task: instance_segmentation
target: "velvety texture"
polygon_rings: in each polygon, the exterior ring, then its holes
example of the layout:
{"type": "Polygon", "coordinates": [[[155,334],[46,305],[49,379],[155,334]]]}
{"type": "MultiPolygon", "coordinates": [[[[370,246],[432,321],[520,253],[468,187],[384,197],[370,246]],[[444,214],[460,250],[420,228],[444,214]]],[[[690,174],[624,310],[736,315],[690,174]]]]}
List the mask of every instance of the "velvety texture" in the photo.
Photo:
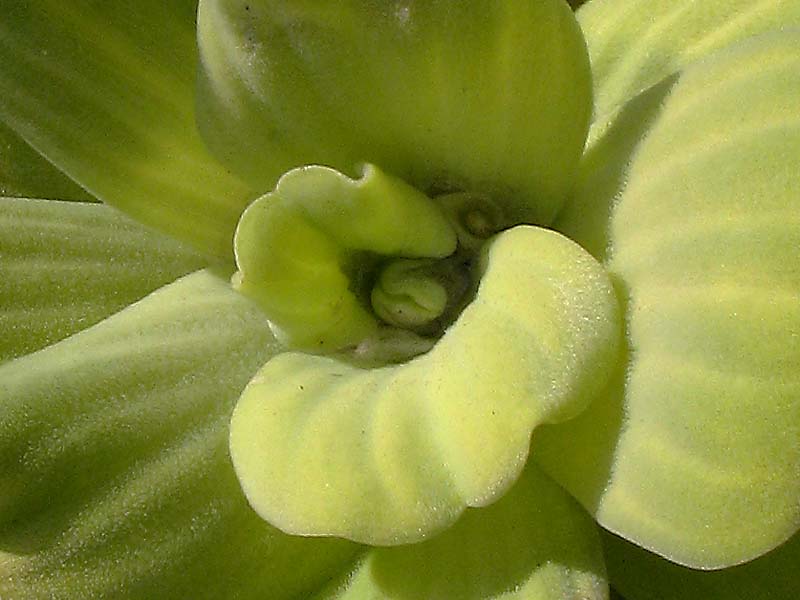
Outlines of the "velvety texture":
{"type": "Polygon", "coordinates": [[[800,455],[800,255],[797,159],[800,154],[800,1],[590,0],[574,14],[566,2],[235,0],[8,2],[0,25],[0,387],[0,596],[15,599],[151,598],[604,599],[613,585],[629,600],[695,598],[792,600],[800,595],[796,573],[800,455]],[[422,337],[395,309],[414,304],[436,313],[435,294],[403,270],[413,260],[440,261],[460,259],[470,290],[443,329],[405,353],[357,361],[362,346],[422,337]],[[406,188],[416,209],[385,220],[366,218],[374,200],[347,204],[371,167],[406,188]],[[292,314],[288,322],[312,341],[339,337],[336,300],[349,294],[369,326],[349,329],[333,353],[297,346],[268,304],[292,314]],[[466,235],[469,220],[447,203],[456,197],[484,208],[470,226],[495,223],[484,235],[466,235]],[[281,199],[279,180],[311,195],[301,201],[281,199]],[[294,175],[315,164],[307,173],[339,171],[327,183],[294,175]]]}

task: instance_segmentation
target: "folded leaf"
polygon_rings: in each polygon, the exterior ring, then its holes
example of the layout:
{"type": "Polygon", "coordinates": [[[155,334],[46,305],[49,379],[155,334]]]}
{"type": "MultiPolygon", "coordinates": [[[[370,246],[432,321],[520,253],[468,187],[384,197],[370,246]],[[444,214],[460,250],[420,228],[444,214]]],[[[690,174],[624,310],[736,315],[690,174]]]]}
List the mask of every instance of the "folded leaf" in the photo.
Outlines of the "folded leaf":
{"type": "Polygon", "coordinates": [[[191,249],[137,224],[112,208],[93,203],[65,202],[0,197],[0,306],[0,361],[31,352],[90,326],[176,278],[204,265],[204,260],[191,249]]]}
{"type": "Polygon", "coordinates": [[[580,456],[570,446],[584,450],[582,433],[599,422],[587,415],[564,427],[568,432],[552,436],[550,451],[533,452],[545,460],[547,471],[579,497],[605,527],[676,562],[700,568],[720,568],[752,559],[782,543],[800,527],[800,277],[800,173],[796,167],[800,149],[800,33],[794,31],[755,38],[691,66],[660,90],[653,88],[652,109],[640,106],[624,118],[639,114],[645,118],[639,144],[609,144],[609,161],[621,167],[611,216],[608,266],[627,296],[629,361],[618,403],[613,392],[605,402],[623,413],[604,415],[610,437],[621,431],[618,440],[600,442],[612,454],[609,462],[580,456]],[[576,470],[593,474],[579,482],[572,474],[576,470]]]}
{"type": "Polygon", "coordinates": [[[436,598],[453,600],[561,600],[571,598],[589,600],[607,599],[608,592],[596,526],[568,495],[537,469],[529,467],[507,495],[491,507],[467,511],[453,527],[430,541],[393,548],[374,548],[364,554],[353,572],[335,580],[322,592],[313,596],[313,600],[390,600],[436,598]]]}
{"type": "Polygon", "coordinates": [[[98,198],[124,210],[137,219],[191,243],[207,254],[230,260],[233,230],[241,210],[256,195],[208,155],[196,130],[194,108],[196,50],[195,29],[196,0],[149,0],[133,3],[115,0],[101,2],[46,0],[33,3],[22,0],[8,0],[4,2],[0,36],[0,119],[63,171],[98,198]]]}
{"type": "Polygon", "coordinates": [[[258,199],[243,214],[235,234],[235,252],[237,265],[236,288],[256,301],[270,320],[279,338],[293,348],[306,348],[312,351],[334,350],[349,344],[355,345],[377,328],[376,320],[365,304],[356,279],[365,277],[357,265],[361,262],[377,262],[391,256],[445,257],[455,251],[457,242],[456,235],[445,216],[430,199],[407,184],[369,165],[358,180],[353,180],[332,169],[319,166],[304,166],[282,175],[274,191],[258,199]],[[373,256],[372,261],[362,258],[365,254],[373,256]]]}
{"type": "Polygon", "coordinates": [[[260,312],[232,290],[226,281],[206,271],[185,277],[97,325],[40,352],[7,363],[0,367],[0,597],[81,600],[88,598],[293,598],[316,589],[352,559],[356,548],[343,541],[290,538],[266,524],[247,507],[227,455],[228,424],[233,403],[254,370],[278,350],[260,312]]]}
{"type": "Polygon", "coordinates": [[[398,4],[351,0],[332,3],[318,0],[290,3],[267,0],[202,0],[199,8],[198,31],[201,59],[200,124],[208,144],[224,162],[258,189],[271,189],[281,174],[302,164],[323,164],[355,177],[361,162],[371,162],[402,178],[424,192],[459,191],[481,192],[505,204],[517,222],[548,223],[566,197],[584,143],[591,102],[591,85],[585,46],[571,8],[561,0],[530,2],[454,2],[442,0],[398,4]]]}
{"type": "Polygon", "coordinates": [[[564,421],[582,411],[615,367],[620,329],[616,297],[603,268],[578,246],[553,231],[521,226],[499,235],[489,246],[481,261],[482,280],[476,297],[431,351],[404,364],[374,369],[357,368],[333,358],[286,352],[267,363],[249,383],[238,404],[231,423],[231,455],[248,500],[265,519],[290,533],[337,536],[382,545],[419,541],[453,523],[466,506],[487,506],[507,491],[525,465],[532,430],[540,424],[564,421]]]}

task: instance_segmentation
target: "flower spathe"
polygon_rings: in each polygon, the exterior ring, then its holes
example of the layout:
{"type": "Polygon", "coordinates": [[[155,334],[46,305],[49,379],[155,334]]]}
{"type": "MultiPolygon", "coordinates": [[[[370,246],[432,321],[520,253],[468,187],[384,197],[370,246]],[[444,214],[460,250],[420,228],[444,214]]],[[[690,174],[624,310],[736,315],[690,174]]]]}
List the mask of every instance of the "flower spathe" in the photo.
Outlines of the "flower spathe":
{"type": "MultiPolygon", "coordinates": [[[[4,597],[449,597],[605,597],[603,561],[591,515],[605,528],[676,562],[704,568],[724,567],[759,556],[792,536],[798,526],[798,280],[797,173],[800,72],[798,2],[721,3],[591,1],[577,13],[591,60],[595,108],[582,160],[578,161],[589,117],[588,79],[560,78],[589,69],[573,56],[584,44],[563,41],[579,30],[559,2],[503,3],[336,3],[202,2],[200,8],[200,131],[220,162],[205,150],[195,125],[194,3],[37,3],[11,2],[0,30],[0,116],[10,128],[93,195],[200,249],[200,254],[127,222],[103,205],[3,199],[3,286],[2,318],[15,333],[2,341],[0,445],[0,595],[4,597]],[[231,288],[233,231],[243,209],[293,166],[326,163],[351,176],[368,160],[431,196],[463,188],[507,205],[513,221],[548,225],[590,250],[614,284],[625,321],[624,348],[608,387],[572,420],[535,428],[528,467],[492,506],[468,510],[457,523],[426,542],[376,550],[340,540],[286,536],[250,510],[228,458],[229,417],[242,391],[280,352],[262,312],[231,288]],[[527,37],[533,26],[558,33],[527,37]],[[213,268],[168,281],[207,264],[213,268]]],[[[772,555],[704,577],[630,550],[613,539],[607,547],[611,581],[629,597],[741,597],[751,589],[795,597],[796,536],[772,555]]],[[[335,449],[337,438],[319,438],[318,455],[335,449]]],[[[424,441],[427,434],[411,426],[404,435],[424,441]]],[[[11,181],[46,197],[57,193],[11,181]]],[[[274,386],[295,381],[294,370],[274,386]]]]}

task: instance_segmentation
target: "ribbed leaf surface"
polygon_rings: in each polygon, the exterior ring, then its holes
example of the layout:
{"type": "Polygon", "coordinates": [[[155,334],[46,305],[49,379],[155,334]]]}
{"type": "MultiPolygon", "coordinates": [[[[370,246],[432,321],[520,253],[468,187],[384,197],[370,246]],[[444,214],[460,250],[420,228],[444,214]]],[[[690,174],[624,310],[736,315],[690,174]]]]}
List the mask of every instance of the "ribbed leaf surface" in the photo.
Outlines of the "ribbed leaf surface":
{"type": "Polygon", "coordinates": [[[137,224],[112,208],[93,203],[47,201],[18,198],[0,198],[0,361],[31,352],[90,326],[178,277],[203,266],[205,261],[190,248],[137,224]]]}
{"type": "Polygon", "coordinates": [[[194,0],[124,2],[119,0],[101,2],[46,0],[33,3],[20,0],[5,0],[0,33],[0,118],[49,160],[101,200],[121,208],[139,220],[189,242],[207,254],[230,259],[233,232],[238,216],[254,194],[207,154],[195,127],[194,98],[196,52],[194,0]]]}
{"type": "Polygon", "coordinates": [[[233,404],[252,373],[278,350],[261,314],[219,277],[201,271],[168,286],[102,323],[40,352],[4,364],[0,374],[0,597],[34,599],[138,598],[145,599],[293,598],[325,581],[351,559],[356,547],[340,541],[291,538],[270,527],[249,508],[230,465],[227,450],[228,423],[233,404]]]}
{"type": "Polygon", "coordinates": [[[596,512],[599,522],[613,531],[677,562],[701,568],[719,568],[757,557],[789,538],[800,525],[800,284],[800,86],[800,34],[787,32],[753,39],[692,66],[660,91],[661,107],[649,115],[639,146],[608,145],[608,159],[622,168],[610,225],[609,266],[627,297],[629,362],[621,385],[593,412],[567,426],[573,433],[560,440],[554,433],[546,458],[547,469],[596,512]],[[609,460],[580,458],[569,448],[590,426],[620,437],[614,443],[598,442],[609,460]],[[591,473],[580,480],[568,471],[591,473]]]}

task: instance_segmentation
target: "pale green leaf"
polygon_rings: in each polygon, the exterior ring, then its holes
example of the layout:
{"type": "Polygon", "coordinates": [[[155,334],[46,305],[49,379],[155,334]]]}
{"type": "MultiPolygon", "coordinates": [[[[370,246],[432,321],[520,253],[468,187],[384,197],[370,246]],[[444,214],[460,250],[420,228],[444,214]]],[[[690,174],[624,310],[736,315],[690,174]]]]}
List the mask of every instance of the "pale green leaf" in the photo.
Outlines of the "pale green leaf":
{"type": "Polygon", "coordinates": [[[695,0],[592,0],[578,11],[578,19],[588,44],[594,85],[596,122],[592,125],[593,132],[603,125],[603,120],[618,107],[651,86],[680,71],[692,62],[750,37],[772,31],[800,26],[800,4],[795,0],[716,0],[712,2],[699,2],[695,0]]]}
{"type": "Polygon", "coordinates": [[[313,600],[401,600],[436,599],[459,600],[563,600],[567,599],[600,600],[609,596],[596,526],[573,499],[536,469],[529,467],[505,497],[489,508],[468,510],[454,526],[430,541],[392,548],[376,548],[365,553],[353,571],[334,581],[320,594],[313,596],[313,600]]]}
{"type": "Polygon", "coordinates": [[[336,349],[359,342],[377,328],[377,321],[364,303],[349,272],[365,253],[374,255],[373,263],[387,255],[445,257],[456,250],[457,236],[445,216],[430,199],[401,180],[387,175],[371,164],[357,181],[329,168],[317,166],[302,167],[282,175],[275,190],[252,203],[242,216],[235,235],[235,254],[238,268],[236,288],[256,301],[270,320],[280,339],[293,348],[309,348],[313,351],[336,349]]]}
{"type": "Polygon", "coordinates": [[[612,202],[608,265],[627,297],[629,359],[623,388],[608,394],[605,407],[566,425],[569,435],[553,435],[554,450],[533,455],[547,457],[546,468],[592,510],[603,526],[676,562],[702,568],[720,568],[752,559],[782,543],[800,527],[800,198],[800,102],[800,31],[756,37],[689,67],[629,114],[641,116],[639,144],[609,143],[607,156],[617,174],[616,204],[612,202]],[[602,461],[585,452],[582,433],[605,422],[608,434],[600,434],[602,461]],[[580,457],[568,447],[576,442],[586,456],[580,457]],[[593,473],[579,479],[569,472],[593,473]]]}
{"type": "Polygon", "coordinates": [[[615,294],[602,267],[577,245],[550,230],[521,226],[499,235],[486,249],[480,264],[481,282],[475,298],[431,351],[403,364],[367,370],[329,358],[289,352],[273,359],[247,385],[231,423],[231,454],[244,490],[254,508],[267,520],[290,533],[340,536],[369,543],[395,544],[421,540],[453,523],[466,506],[487,506],[506,492],[526,463],[531,433],[539,424],[563,421],[583,410],[616,365],[620,325],[615,294]]]}
{"type": "Polygon", "coordinates": [[[248,598],[292,598],[315,589],[351,560],[356,549],[345,541],[290,538],[263,522],[246,504],[227,454],[228,423],[235,400],[254,371],[278,350],[261,313],[231,289],[226,279],[201,271],[184,278],[97,325],[44,350],[0,366],[0,598],[82,600],[89,598],[193,599],[248,598]]]}
{"type": "Polygon", "coordinates": [[[669,562],[612,534],[603,533],[603,545],[610,578],[628,600],[796,600],[800,595],[800,579],[797,574],[800,563],[800,534],[796,534],[785,544],[752,562],[722,570],[709,572],[690,569],[669,562]]]}
{"type": "Polygon", "coordinates": [[[602,135],[587,146],[576,179],[574,195],[556,221],[554,227],[580,244],[599,260],[606,260],[609,247],[609,229],[612,211],[621,190],[625,184],[631,158],[639,144],[659,117],[665,100],[678,77],[673,75],[634,98],[620,109],[615,115],[612,124],[604,130],[602,135]]]}
{"type": "Polygon", "coordinates": [[[0,122],[0,197],[26,197],[84,201],[90,202],[96,199],[61,172],[34,150],[12,130],[0,122]]]}
{"type": "Polygon", "coordinates": [[[0,197],[0,354],[0,361],[31,352],[90,326],[180,276],[204,266],[204,260],[191,249],[133,222],[112,208],[94,203],[64,202],[0,197]]]}
{"type": "Polygon", "coordinates": [[[230,259],[233,230],[242,208],[256,195],[207,154],[195,126],[194,103],[196,53],[194,0],[146,0],[133,3],[121,1],[5,0],[0,30],[0,118],[49,160],[99,199],[121,208],[139,220],[190,242],[207,254],[230,259]]]}
{"type": "Polygon", "coordinates": [[[573,197],[558,218],[556,228],[578,241],[600,259],[607,250],[609,217],[617,192],[623,185],[629,157],[659,114],[664,100],[682,70],[696,60],[752,37],[772,31],[800,27],[800,4],[795,0],[727,0],[708,2],[689,0],[594,0],[579,10],[577,15],[589,48],[594,88],[595,112],[581,164],[573,197]]]}
{"type": "Polygon", "coordinates": [[[206,139],[219,158],[258,188],[272,187],[280,174],[303,164],[325,164],[354,177],[361,162],[372,162],[428,193],[463,190],[484,193],[504,203],[517,221],[548,223],[566,197],[584,142],[590,113],[591,87],[585,45],[571,9],[563,0],[541,0],[537,2],[454,2],[447,0],[394,3],[361,0],[282,2],[271,0],[201,0],[197,23],[201,56],[200,121],[206,139]]]}

